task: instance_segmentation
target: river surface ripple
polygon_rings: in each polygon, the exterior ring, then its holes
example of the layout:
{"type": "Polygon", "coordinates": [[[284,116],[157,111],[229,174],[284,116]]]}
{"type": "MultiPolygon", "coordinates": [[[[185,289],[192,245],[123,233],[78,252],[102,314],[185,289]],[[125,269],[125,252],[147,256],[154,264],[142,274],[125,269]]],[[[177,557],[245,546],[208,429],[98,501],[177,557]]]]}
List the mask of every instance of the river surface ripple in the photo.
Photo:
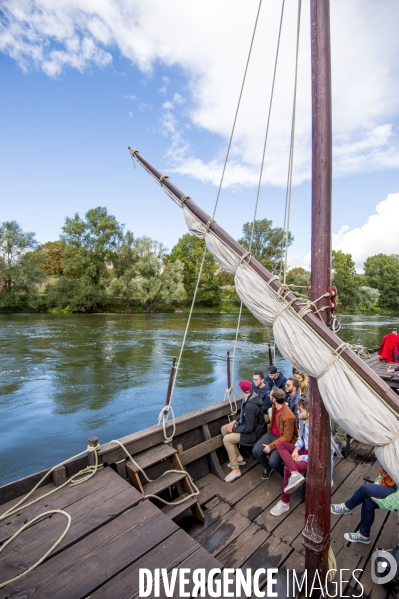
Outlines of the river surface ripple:
{"type": "MultiPolygon", "coordinates": [[[[187,317],[183,314],[129,315],[47,315],[19,314],[0,316],[1,385],[0,454],[0,485],[54,465],[84,450],[89,436],[96,434],[103,443],[126,435],[156,423],[158,415],[164,403],[172,356],[179,353],[187,317]]],[[[197,314],[193,316],[173,399],[173,405],[176,416],[222,400],[226,389],[226,351],[233,351],[238,315],[223,314],[209,315],[197,314]]],[[[267,370],[269,331],[250,315],[243,315],[239,334],[234,380],[235,388],[241,378],[250,378],[254,369],[267,370]]],[[[370,347],[378,346],[383,335],[398,327],[398,318],[388,317],[342,316],[341,337],[344,341],[370,347]]],[[[291,366],[277,352],[276,365],[288,376],[291,372],[291,366]]]]}

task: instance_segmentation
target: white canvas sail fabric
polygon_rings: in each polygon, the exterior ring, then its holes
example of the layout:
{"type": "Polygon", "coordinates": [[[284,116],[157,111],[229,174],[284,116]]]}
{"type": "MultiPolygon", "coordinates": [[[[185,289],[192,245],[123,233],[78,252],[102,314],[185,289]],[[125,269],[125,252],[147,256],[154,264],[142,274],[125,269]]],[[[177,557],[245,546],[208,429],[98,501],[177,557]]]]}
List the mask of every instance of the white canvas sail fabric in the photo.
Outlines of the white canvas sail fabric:
{"type": "Polygon", "coordinates": [[[296,368],[318,379],[319,390],[328,413],[340,426],[356,440],[375,446],[375,452],[378,460],[394,480],[399,484],[399,422],[398,417],[352,368],[296,313],[287,304],[257,273],[240,260],[236,253],[225,244],[183,205],[184,216],[189,230],[198,237],[205,240],[208,249],[226,272],[234,274],[237,293],[243,302],[259,321],[273,329],[273,334],[280,351],[287,361],[296,368]]]}

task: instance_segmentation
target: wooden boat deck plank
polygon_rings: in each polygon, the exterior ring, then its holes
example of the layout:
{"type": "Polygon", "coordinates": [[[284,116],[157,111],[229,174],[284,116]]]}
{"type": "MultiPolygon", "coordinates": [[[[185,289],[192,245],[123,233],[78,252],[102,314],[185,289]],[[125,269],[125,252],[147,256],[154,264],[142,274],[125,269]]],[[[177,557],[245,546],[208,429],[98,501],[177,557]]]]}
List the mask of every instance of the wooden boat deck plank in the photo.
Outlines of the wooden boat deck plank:
{"type": "Polygon", "coordinates": [[[251,520],[254,520],[258,516],[271,504],[276,501],[281,493],[282,478],[276,473],[266,481],[264,481],[235,504],[235,509],[251,520]]]}
{"type": "MultiPolygon", "coordinates": [[[[167,444],[161,444],[132,456],[135,462],[144,470],[149,467],[161,461],[165,460],[169,458],[177,453],[176,449],[167,444]]],[[[141,470],[133,462],[129,460],[128,462],[131,469],[135,472],[139,472],[141,470]]]]}
{"type": "MultiPolygon", "coordinates": [[[[96,473],[96,475],[83,483],[73,487],[67,486],[56,491],[51,495],[40,500],[23,510],[23,504],[20,511],[6,519],[0,525],[0,543],[11,536],[26,522],[46,511],[54,509],[66,509],[69,513],[73,513],[79,518],[83,512],[89,515],[103,502],[107,502],[121,493],[128,491],[128,507],[135,505],[144,499],[141,494],[118,475],[110,468],[104,468],[96,473]]],[[[41,496],[43,490],[50,491],[56,488],[51,484],[37,490],[41,496]]],[[[3,505],[3,513],[17,502],[13,501],[3,505]]]]}
{"type": "Polygon", "coordinates": [[[150,501],[144,501],[119,516],[39,566],[20,580],[10,584],[0,590],[0,599],[20,597],[22,592],[26,599],[33,597],[43,599],[82,599],[150,550],[178,529],[177,525],[159,510],[150,501]]]}
{"type": "MultiPolygon", "coordinates": [[[[51,554],[51,558],[80,540],[132,507],[137,504],[136,493],[130,492],[135,490],[131,487],[120,492],[114,491],[110,488],[101,489],[98,494],[93,494],[67,508],[67,512],[72,518],[71,526],[66,536],[51,554]]],[[[66,518],[58,513],[49,518],[45,518],[29,528],[12,542],[12,551],[0,554],[0,569],[3,579],[13,578],[20,569],[21,562],[30,565],[36,563],[63,532],[67,523],[66,518]]]]}
{"type": "Polygon", "coordinates": [[[234,509],[232,509],[221,517],[208,528],[197,536],[196,539],[211,555],[216,556],[230,543],[235,539],[247,528],[251,525],[251,521],[238,512],[234,509]]]}
{"type": "Polygon", "coordinates": [[[237,479],[232,483],[224,483],[224,481],[220,481],[222,485],[220,490],[217,494],[224,500],[232,505],[237,503],[246,496],[249,492],[257,487],[264,482],[261,478],[261,475],[263,471],[263,466],[258,463],[238,479],[237,479]]]}
{"type": "MultiPolygon", "coordinates": [[[[180,568],[186,568],[192,571],[199,568],[203,568],[207,572],[214,568],[222,569],[221,563],[206,551],[200,547],[195,551],[194,551],[184,560],[179,565],[180,568]]],[[[163,586],[161,586],[159,597],[159,599],[167,599],[167,595],[165,594],[163,586]]],[[[177,599],[181,597],[181,596],[177,588],[172,596],[177,599]]],[[[187,591],[192,591],[192,585],[187,585],[185,589],[187,591]]],[[[210,598],[209,594],[205,593],[205,599],[210,598]]],[[[131,599],[136,599],[137,595],[136,596],[131,599]]]]}
{"type": "Polygon", "coordinates": [[[196,519],[187,527],[185,527],[186,532],[195,538],[225,514],[232,509],[230,505],[222,501],[219,497],[215,497],[204,505],[204,513],[205,519],[203,523],[196,519]]]}
{"type": "Polygon", "coordinates": [[[133,563],[124,570],[91,594],[89,599],[107,599],[111,598],[124,599],[130,599],[139,594],[139,572],[140,568],[146,568],[153,571],[156,568],[164,568],[168,570],[179,567],[182,562],[192,553],[200,548],[203,553],[204,551],[198,543],[180,529],[164,540],[145,555],[133,563]]]}
{"type": "MultiPolygon", "coordinates": [[[[249,568],[254,571],[260,568],[268,569],[269,568],[279,568],[281,564],[283,564],[292,551],[292,548],[273,535],[270,535],[257,549],[248,560],[245,561],[241,566],[243,570],[249,568]]],[[[266,582],[266,575],[261,575],[259,579],[260,585],[261,586],[266,582]]]]}
{"type": "Polygon", "coordinates": [[[266,540],[271,535],[269,533],[252,522],[234,541],[228,544],[226,548],[217,555],[217,559],[222,563],[225,568],[232,568],[236,569],[241,567],[266,540]]]}

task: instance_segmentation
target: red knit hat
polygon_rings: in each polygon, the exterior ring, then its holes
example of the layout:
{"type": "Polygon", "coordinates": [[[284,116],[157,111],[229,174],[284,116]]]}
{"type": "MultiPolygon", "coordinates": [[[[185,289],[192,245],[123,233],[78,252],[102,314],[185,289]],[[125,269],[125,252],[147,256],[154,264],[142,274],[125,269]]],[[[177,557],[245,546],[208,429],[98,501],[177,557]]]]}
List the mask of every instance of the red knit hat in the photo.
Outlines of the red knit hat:
{"type": "Polygon", "coordinates": [[[243,392],[246,393],[247,393],[252,390],[252,385],[250,381],[248,380],[243,380],[239,382],[238,385],[243,392]]]}

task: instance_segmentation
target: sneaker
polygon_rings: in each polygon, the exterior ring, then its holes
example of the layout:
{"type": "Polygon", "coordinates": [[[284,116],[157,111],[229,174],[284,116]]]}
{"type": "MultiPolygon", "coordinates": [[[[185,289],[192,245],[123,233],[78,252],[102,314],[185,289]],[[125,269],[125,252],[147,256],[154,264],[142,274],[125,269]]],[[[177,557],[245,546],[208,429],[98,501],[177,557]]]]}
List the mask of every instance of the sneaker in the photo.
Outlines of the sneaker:
{"type": "Polygon", "coordinates": [[[271,476],[274,471],[272,470],[274,469],[267,470],[265,469],[261,476],[261,479],[264,480],[268,480],[271,476]]]}
{"type": "Polygon", "coordinates": [[[281,500],[270,510],[270,514],[274,516],[279,516],[288,511],[289,511],[289,504],[285,503],[281,500]]]}
{"type": "MultiPolygon", "coordinates": [[[[237,461],[238,466],[240,467],[246,465],[246,463],[243,459],[243,461],[237,461]]],[[[229,463],[226,465],[230,468],[232,468],[231,463],[229,463]]]]}
{"type": "Polygon", "coordinates": [[[292,475],[292,473],[290,477],[287,485],[284,489],[284,493],[288,493],[288,494],[292,493],[300,486],[305,482],[305,478],[302,474],[298,473],[299,474],[292,475]]]}
{"type": "Polygon", "coordinates": [[[366,537],[360,534],[360,532],[356,532],[354,533],[345,533],[344,536],[345,539],[350,542],[353,543],[357,542],[365,544],[370,544],[370,537],[366,537]]]}
{"type": "Polygon", "coordinates": [[[232,472],[231,472],[223,479],[227,482],[232,482],[238,478],[241,477],[241,474],[235,474],[232,472]]]}
{"type": "Polygon", "coordinates": [[[346,507],[345,503],[342,503],[338,504],[332,504],[331,507],[331,513],[339,515],[344,514],[351,514],[352,512],[353,511],[346,507]]]}

